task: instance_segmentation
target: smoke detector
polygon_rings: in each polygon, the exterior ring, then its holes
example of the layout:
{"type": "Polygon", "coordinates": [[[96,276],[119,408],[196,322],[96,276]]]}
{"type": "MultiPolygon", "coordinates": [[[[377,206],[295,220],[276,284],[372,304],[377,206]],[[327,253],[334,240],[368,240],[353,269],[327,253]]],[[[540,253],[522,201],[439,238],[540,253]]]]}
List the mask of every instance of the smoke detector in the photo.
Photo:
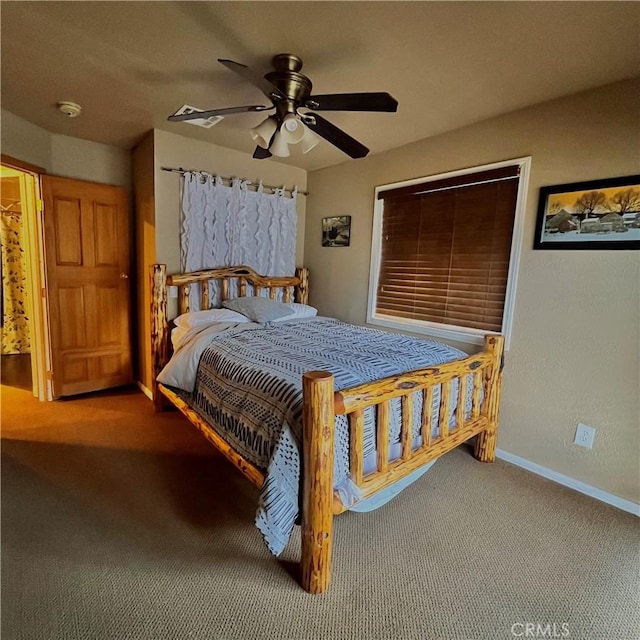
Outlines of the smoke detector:
{"type": "Polygon", "coordinates": [[[70,118],[74,118],[81,114],[81,106],[76,103],[68,101],[62,101],[57,104],[58,109],[64,114],[70,118]]]}

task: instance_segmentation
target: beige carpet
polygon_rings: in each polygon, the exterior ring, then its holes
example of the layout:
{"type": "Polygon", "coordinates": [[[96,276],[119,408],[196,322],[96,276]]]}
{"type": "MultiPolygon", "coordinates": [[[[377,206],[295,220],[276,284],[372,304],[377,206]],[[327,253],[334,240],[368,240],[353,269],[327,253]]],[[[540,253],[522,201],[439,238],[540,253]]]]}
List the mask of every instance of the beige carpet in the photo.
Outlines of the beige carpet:
{"type": "MultiPolygon", "coordinates": [[[[195,453],[212,455],[216,452],[177,410],[160,414],[154,413],[153,404],[135,387],[102,392],[67,398],[54,402],[38,402],[29,390],[4,384],[0,386],[2,439],[82,445],[86,446],[164,452],[195,453]]],[[[4,372],[4,356],[1,366],[4,372]]]]}
{"type": "MultiPolygon", "coordinates": [[[[252,523],[257,491],[221,458],[132,447],[88,446],[89,432],[78,443],[66,444],[55,438],[15,439],[2,441],[2,639],[268,639],[503,639],[527,637],[633,640],[640,638],[640,527],[638,519],[501,462],[486,466],[475,461],[466,450],[457,450],[442,458],[425,476],[388,505],[372,514],[345,514],[336,519],[333,584],[325,596],[306,595],[296,583],[299,530],[281,559],[271,558],[252,523]]],[[[137,431],[135,403],[149,431],[154,420],[145,398],[129,391],[119,405],[115,396],[94,411],[111,412],[112,430],[137,431]]],[[[97,401],[91,398],[58,404],[55,410],[68,412],[97,401]]],[[[166,434],[182,426],[178,415],[158,421],[166,434]]],[[[87,413],[85,431],[99,428],[87,413]]],[[[161,439],[147,435],[145,441],[154,445],[161,439]]],[[[83,432],[81,417],[74,433],[83,432]]]]}

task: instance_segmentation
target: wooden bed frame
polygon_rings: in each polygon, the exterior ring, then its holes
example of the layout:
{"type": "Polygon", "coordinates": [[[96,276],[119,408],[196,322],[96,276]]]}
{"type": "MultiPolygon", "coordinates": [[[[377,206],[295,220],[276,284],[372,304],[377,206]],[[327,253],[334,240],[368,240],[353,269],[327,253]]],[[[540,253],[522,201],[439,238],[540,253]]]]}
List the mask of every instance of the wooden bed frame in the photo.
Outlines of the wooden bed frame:
{"type": "MultiPolygon", "coordinates": [[[[367,498],[476,435],[474,457],[483,462],[494,462],[502,372],[504,340],[501,335],[486,335],[482,352],[461,360],[378,380],[352,388],[335,392],[333,374],[323,371],[310,371],[303,375],[303,447],[301,575],[302,587],[310,593],[323,593],[330,584],[333,516],[346,510],[333,488],[334,426],[336,415],[347,415],[350,428],[350,477],[367,498]],[[363,445],[364,409],[370,406],[376,406],[377,470],[367,475],[363,473],[363,445]],[[390,400],[400,397],[402,412],[401,444],[402,454],[398,460],[388,461],[390,400]],[[413,405],[410,394],[418,391],[423,392],[422,447],[412,450],[411,432],[413,405]],[[438,413],[439,437],[431,439],[433,392],[438,385],[443,385],[438,413]],[[455,427],[450,429],[449,405],[454,378],[460,380],[455,427]],[[468,375],[472,381],[472,409],[466,420],[463,407],[467,393],[468,375]]],[[[282,301],[308,303],[308,270],[297,268],[295,277],[264,277],[245,266],[214,269],[167,276],[165,264],[152,265],[152,330],[153,396],[157,411],[166,408],[168,400],[180,410],[227,459],[258,487],[264,483],[264,472],[237,454],[180,396],[154,380],[169,359],[170,335],[167,313],[168,286],[178,286],[179,313],[189,312],[189,294],[192,285],[200,285],[202,310],[210,307],[208,281],[219,281],[222,299],[228,299],[231,281],[237,281],[238,295],[262,295],[265,291],[273,299],[281,292],[282,301]]]]}

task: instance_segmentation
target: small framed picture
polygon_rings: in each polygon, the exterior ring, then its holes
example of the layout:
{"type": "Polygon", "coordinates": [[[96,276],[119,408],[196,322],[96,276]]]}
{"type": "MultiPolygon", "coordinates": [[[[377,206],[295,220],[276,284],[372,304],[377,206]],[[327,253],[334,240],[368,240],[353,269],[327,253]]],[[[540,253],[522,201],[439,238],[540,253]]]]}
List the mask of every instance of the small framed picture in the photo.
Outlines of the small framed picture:
{"type": "Polygon", "coordinates": [[[350,245],[350,238],[351,216],[336,216],[334,217],[327,217],[322,219],[322,246],[329,247],[345,247],[350,245]]]}
{"type": "Polygon", "coordinates": [[[640,249],[640,174],[623,177],[542,187],[540,192],[534,249],[640,249]]]}

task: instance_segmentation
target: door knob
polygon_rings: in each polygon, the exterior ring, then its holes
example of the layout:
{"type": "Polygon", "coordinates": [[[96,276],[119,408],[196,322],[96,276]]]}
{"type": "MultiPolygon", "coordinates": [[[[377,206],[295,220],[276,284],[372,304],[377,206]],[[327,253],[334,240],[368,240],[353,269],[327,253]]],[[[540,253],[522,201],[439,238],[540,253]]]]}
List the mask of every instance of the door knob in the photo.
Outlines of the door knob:
{"type": "Polygon", "coordinates": [[[128,279],[128,274],[124,273],[120,273],[120,279],[128,279]]]}

